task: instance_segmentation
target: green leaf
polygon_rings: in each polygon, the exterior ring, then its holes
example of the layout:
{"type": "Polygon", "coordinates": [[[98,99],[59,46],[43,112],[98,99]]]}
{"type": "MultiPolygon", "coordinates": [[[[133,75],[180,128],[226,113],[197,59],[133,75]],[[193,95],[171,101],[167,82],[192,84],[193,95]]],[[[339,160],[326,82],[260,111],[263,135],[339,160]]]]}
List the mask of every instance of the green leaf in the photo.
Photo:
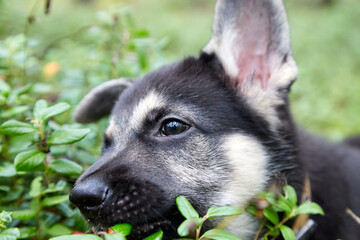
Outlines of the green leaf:
{"type": "Polygon", "coordinates": [[[225,206],[221,207],[212,207],[208,209],[207,213],[208,217],[219,217],[234,216],[239,215],[243,212],[242,211],[239,207],[229,206],[225,206]]]}
{"type": "Polygon", "coordinates": [[[95,155],[90,154],[90,153],[83,150],[78,149],[75,153],[76,159],[80,160],[82,163],[93,164],[97,159],[93,156],[95,155]]]}
{"type": "Polygon", "coordinates": [[[41,202],[41,205],[44,206],[51,206],[56,205],[63,202],[68,200],[68,195],[59,195],[61,196],[56,196],[44,198],[41,202]]]}
{"type": "Polygon", "coordinates": [[[16,175],[16,171],[13,164],[5,163],[4,162],[4,166],[0,166],[0,177],[11,177],[16,175]]]}
{"type": "Polygon", "coordinates": [[[147,67],[148,52],[145,46],[143,46],[139,44],[140,45],[136,45],[136,50],[138,58],[139,65],[140,65],[142,69],[146,69],[147,67]]]}
{"type": "Polygon", "coordinates": [[[28,84],[20,88],[13,90],[10,94],[7,101],[8,104],[12,104],[15,103],[19,96],[25,93],[30,91],[32,87],[32,84],[28,84]]]}
{"type": "Polygon", "coordinates": [[[58,223],[56,224],[55,224],[46,230],[47,234],[51,235],[52,236],[58,236],[67,234],[71,234],[72,232],[72,230],[68,227],[64,225],[58,223]]]}
{"type": "Polygon", "coordinates": [[[283,211],[285,211],[285,213],[286,213],[288,217],[292,211],[292,207],[290,203],[284,196],[280,195],[278,200],[274,206],[275,207],[283,211]]]}
{"type": "MultiPolygon", "coordinates": [[[[1,185],[0,186],[0,191],[7,192],[9,192],[11,189],[9,186],[1,185]]],[[[1,213],[0,215],[1,217],[1,213]]]]}
{"type": "Polygon", "coordinates": [[[297,206],[297,196],[296,192],[292,186],[288,185],[284,186],[283,188],[285,195],[289,201],[292,205],[293,206],[297,206]]]}
{"type": "Polygon", "coordinates": [[[307,202],[302,204],[297,208],[296,213],[299,214],[316,214],[325,215],[323,210],[317,203],[311,202],[307,202]]]}
{"type": "Polygon", "coordinates": [[[202,220],[202,218],[189,218],[180,224],[180,225],[177,230],[178,234],[183,237],[185,237],[189,235],[190,231],[196,232],[195,231],[196,227],[197,227],[201,224],[202,220]]]}
{"type": "Polygon", "coordinates": [[[11,214],[13,213],[10,212],[2,211],[0,214],[0,222],[11,222],[12,220],[11,214]]]}
{"type": "Polygon", "coordinates": [[[131,233],[132,227],[130,224],[124,223],[122,224],[118,224],[111,227],[113,230],[119,233],[121,233],[125,236],[129,235],[131,233]]]}
{"type": "Polygon", "coordinates": [[[44,178],[41,176],[36,177],[33,181],[32,181],[30,190],[29,195],[34,198],[35,197],[39,196],[41,193],[42,179],[44,178]]]}
{"type": "Polygon", "coordinates": [[[35,237],[37,228],[35,227],[21,227],[19,228],[20,232],[21,239],[30,239],[34,237],[35,237]]]}
{"type": "Polygon", "coordinates": [[[15,185],[11,191],[8,191],[5,196],[1,198],[2,203],[8,203],[13,201],[19,198],[20,196],[24,191],[24,186],[20,185],[15,185]]]}
{"type": "Polygon", "coordinates": [[[2,95],[0,95],[0,105],[1,105],[5,104],[6,100],[6,98],[2,95]]]}
{"type": "Polygon", "coordinates": [[[207,239],[218,240],[240,240],[242,239],[232,234],[226,232],[219,229],[212,229],[210,230],[209,230],[202,235],[200,239],[207,238],[207,239]]]}
{"type": "Polygon", "coordinates": [[[279,217],[277,213],[274,209],[274,208],[270,206],[270,207],[265,208],[263,212],[265,217],[269,220],[275,225],[277,225],[279,222],[279,217]]]}
{"type": "Polygon", "coordinates": [[[42,116],[44,120],[48,119],[49,118],[60,114],[64,112],[70,108],[70,105],[64,102],[62,102],[54,105],[45,109],[44,108],[43,116],[42,116]]]}
{"type": "Polygon", "coordinates": [[[30,108],[27,106],[14,106],[16,107],[12,107],[8,109],[4,110],[1,111],[0,116],[2,118],[8,118],[12,117],[16,115],[18,115],[28,110],[30,108]]]}
{"type": "Polygon", "coordinates": [[[20,135],[36,131],[36,130],[31,124],[20,122],[16,120],[9,120],[1,125],[0,130],[3,134],[8,135],[20,135]]]}
{"type": "Polygon", "coordinates": [[[186,198],[187,197],[182,196],[178,196],[176,199],[176,203],[178,208],[180,212],[186,219],[193,218],[199,218],[199,215],[190,203],[186,198]]]}
{"type": "Polygon", "coordinates": [[[265,194],[265,198],[270,204],[275,205],[277,201],[273,192],[266,192],[265,194]]]}
{"type": "Polygon", "coordinates": [[[256,216],[257,216],[257,210],[256,206],[252,205],[250,205],[246,207],[245,211],[250,214],[256,216]]]}
{"type": "Polygon", "coordinates": [[[48,139],[48,143],[53,144],[70,144],[79,141],[85,137],[90,131],[90,129],[59,129],[57,130],[56,130],[50,135],[48,139]]]}
{"type": "Polygon", "coordinates": [[[285,225],[281,225],[283,226],[280,226],[280,231],[284,239],[285,240],[296,240],[294,232],[293,233],[292,229],[285,225]]]}
{"type": "Polygon", "coordinates": [[[9,85],[4,81],[0,79],[0,92],[9,92],[11,89],[9,85]]]}
{"type": "Polygon", "coordinates": [[[24,221],[34,218],[36,215],[36,211],[33,209],[27,209],[23,210],[13,211],[12,216],[14,218],[19,220],[24,221]]]}
{"type": "Polygon", "coordinates": [[[18,153],[27,151],[36,148],[29,148],[29,146],[33,145],[34,139],[36,139],[38,135],[37,134],[36,132],[32,133],[22,135],[12,136],[9,141],[8,144],[8,149],[9,153],[14,154],[18,154],[18,153]]]}
{"type": "Polygon", "coordinates": [[[18,228],[10,228],[0,233],[0,240],[16,240],[19,236],[20,238],[20,232],[18,228]]]}
{"type": "Polygon", "coordinates": [[[65,186],[59,186],[59,183],[62,183],[59,181],[56,185],[52,183],[49,184],[47,189],[46,189],[41,193],[43,194],[54,193],[63,191],[66,185],[66,184],[65,182],[65,186]]]}
{"type": "Polygon", "coordinates": [[[72,161],[65,159],[57,159],[51,162],[50,161],[49,167],[56,172],[66,175],[74,176],[78,176],[82,173],[83,169],[84,168],[80,165],[72,161]]]}
{"type": "Polygon", "coordinates": [[[34,118],[36,120],[42,122],[44,120],[43,117],[44,113],[47,108],[48,105],[46,101],[42,99],[40,100],[38,100],[35,104],[33,112],[34,118]]]}
{"type": "Polygon", "coordinates": [[[101,240],[103,239],[95,235],[89,234],[77,234],[75,235],[67,235],[51,238],[48,240],[101,240]]]}
{"type": "Polygon", "coordinates": [[[149,236],[142,240],[162,240],[163,236],[163,231],[159,231],[149,236]]]}
{"type": "Polygon", "coordinates": [[[271,229],[270,236],[274,237],[279,235],[280,233],[279,229],[278,230],[277,228],[272,230],[271,229]]]}
{"type": "Polygon", "coordinates": [[[126,240],[126,237],[121,233],[114,233],[112,234],[108,234],[104,235],[105,240],[126,240]]]}
{"type": "Polygon", "coordinates": [[[24,152],[18,154],[15,158],[14,163],[16,171],[35,171],[43,169],[43,163],[46,157],[46,154],[37,150],[32,150],[24,152]]]}

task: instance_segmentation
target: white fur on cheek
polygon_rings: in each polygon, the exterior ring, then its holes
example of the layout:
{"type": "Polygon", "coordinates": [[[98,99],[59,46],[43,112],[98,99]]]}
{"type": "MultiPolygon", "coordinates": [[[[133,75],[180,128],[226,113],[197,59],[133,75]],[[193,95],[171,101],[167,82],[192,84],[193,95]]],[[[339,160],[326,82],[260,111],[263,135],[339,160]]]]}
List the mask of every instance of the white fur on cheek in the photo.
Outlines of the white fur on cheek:
{"type": "MultiPolygon", "coordinates": [[[[225,186],[224,190],[219,193],[219,198],[216,204],[220,206],[229,205],[243,207],[258,193],[265,188],[269,175],[267,170],[268,156],[264,148],[255,138],[241,134],[235,134],[228,137],[223,144],[224,151],[233,171],[229,173],[230,175],[229,183],[225,186]]],[[[245,239],[250,239],[256,231],[258,226],[256,220],[244,213],[228,225],[227,230],[236,235],[245,239]]]]}

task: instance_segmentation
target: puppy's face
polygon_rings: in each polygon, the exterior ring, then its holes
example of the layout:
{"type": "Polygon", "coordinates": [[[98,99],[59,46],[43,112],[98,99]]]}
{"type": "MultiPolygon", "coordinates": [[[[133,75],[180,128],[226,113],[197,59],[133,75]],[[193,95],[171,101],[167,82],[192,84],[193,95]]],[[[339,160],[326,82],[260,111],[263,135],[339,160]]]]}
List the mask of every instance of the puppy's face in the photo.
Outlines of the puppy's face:
{"type": "MultiPolygon", "coordinates": [[[[291,166],[291,146],[280,136],[290,120],[280,116],[286,116],[286,96],[288,87],[296,75],[296,68],[290,54],[286,39],[281,38],[287,32],[285,15],[282,6],[277,2],[258,0],[231,1],[218,1],[216,11],[213,38],[199,58],[188,58],[146,75],[132,84],[126,79],[113,80],[96,88],[86,96],[77,109],[76,118],[82,122],[95,121],[111,110],[110,124],[105,133],[105,142],[100,159],[79,178],[70,196],[70,200],[76,204],[90,223],[99,228],[106,228],[118,223],[126,222],[133,224],[132,238],[139,239],[161,229],[165,231],[165,239],[177,238],[176,229],[183,219],[176,210],[175,197],[185,195],[202,216],[210,206],[234,205],[242,206],[265,187],[274,174],[291,166]],[[267,27],[273,26],[277,29],[275,33],[267,30],[259,41],[252,38],[250,34],[258,36],[259,31],[251,32],[253,27],[246,25],[243,32],[233,30],[248,21],[247,10],[260,11],[250,22],[255,27],[262,22],[267,27]],[[275,48],[268,49],[261,45],[271,46],[274,33],[283,41],[284,45],[276,38],[275,48]],[[235,46],[240,42],[245,43],[249,42],[249,46],[235,46]],[[231,39],[228,44],[222,39],[231,39]]],[[[242,215],[229,227],[230,231],[246,238],[254,233],[256,226],[248,216],[242,215]]],[[[208,222],[204,229],[211,227],[217,222],[208,222]]]]}
{"type": "Polygon", "coordinates": [[[223,79],[218,76],[204,59],[189,58],[181,62],[165,67],[138,80],[121,94],[112,111],[109,126],[105,133],[105,142],[102,154],[97,162],[84,174],[79,178],[71,197],[91,223],[101,228],[109,227],[120,222],[132,223],[137,231],[148,234],[151,229],[170,225],[176,228],[182,219],[176,210],[175,198],[180,195],[185,195],[202,215],[210,206],[231,204],[242,205],[264,187],[268,174],[266,169],[267,161],[266,147],[261,143],[269,141],[269,133],[268,124],[252,110],[248,106],[235,92],[227,88],[223,79]],[[234,182],[238,178],[243,180],[234,182]]]}

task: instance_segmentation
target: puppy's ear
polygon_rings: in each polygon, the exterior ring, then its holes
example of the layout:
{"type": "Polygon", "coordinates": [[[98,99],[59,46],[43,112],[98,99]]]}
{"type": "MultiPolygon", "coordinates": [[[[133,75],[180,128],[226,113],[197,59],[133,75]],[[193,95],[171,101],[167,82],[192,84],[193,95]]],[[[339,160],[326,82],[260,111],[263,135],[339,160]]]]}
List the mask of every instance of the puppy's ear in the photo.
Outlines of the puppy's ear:
{"type": "Polygon", "coordinates": [[[132,84],[132,80],[127,78],[121,78],[108,81],[98,86],[93,89],[86,95],[75,109],[74,118],[77,122],[83,123],[87,123],[96,121],[109,114],[111,111],[116,101],[123,90],[132,84]]]}
{"type": "MultiPolygon", "coordinates": [[[[230,80],[230,85],[247,98],[250,104],[259,109],[260,112],[267,108],[280,104],[281,99],[285,97],[292,82],[296,79],[297,73],[297,68],[292,56],[289,37],[289,29],[285,10],[281,0],[218,0],[215,11],[212,38],[207,46],[202,50],[208,54],[216,54],[230,80]]],[[[272,118],[275,116],[268,116],[272,118]]]]}

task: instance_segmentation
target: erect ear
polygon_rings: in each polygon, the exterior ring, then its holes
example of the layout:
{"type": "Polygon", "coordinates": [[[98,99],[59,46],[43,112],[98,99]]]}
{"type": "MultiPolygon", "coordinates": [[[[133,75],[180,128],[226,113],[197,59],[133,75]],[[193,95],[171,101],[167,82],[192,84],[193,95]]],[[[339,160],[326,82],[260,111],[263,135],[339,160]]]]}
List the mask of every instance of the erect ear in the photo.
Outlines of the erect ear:
{"type": "Polygon", "coordinates": [[[83,123],[87,123],[96,121],[109,114],[111,111],[116,101],[123,90],[132,84],[132,80],[127,78],[121,78],[108,81],[98,86],[93,89],[86,95],[75,109],[74,118],[77,122],[83,123]]]}
{"type": "Polygon", "coordinates": [[[289,36],[289,30],[285,10],[281,0],[218,0],[215,11],[212,38],[203,51],[209,54],[216,54],[230,80],[230,85],[247,98],[250,104],[264,112],[264,108],[272,107],[279,104],[284,93],[287,95],[287,90],[291,84],[296,79],[297,73],[297,68],[291,52],[289,36]]]}

